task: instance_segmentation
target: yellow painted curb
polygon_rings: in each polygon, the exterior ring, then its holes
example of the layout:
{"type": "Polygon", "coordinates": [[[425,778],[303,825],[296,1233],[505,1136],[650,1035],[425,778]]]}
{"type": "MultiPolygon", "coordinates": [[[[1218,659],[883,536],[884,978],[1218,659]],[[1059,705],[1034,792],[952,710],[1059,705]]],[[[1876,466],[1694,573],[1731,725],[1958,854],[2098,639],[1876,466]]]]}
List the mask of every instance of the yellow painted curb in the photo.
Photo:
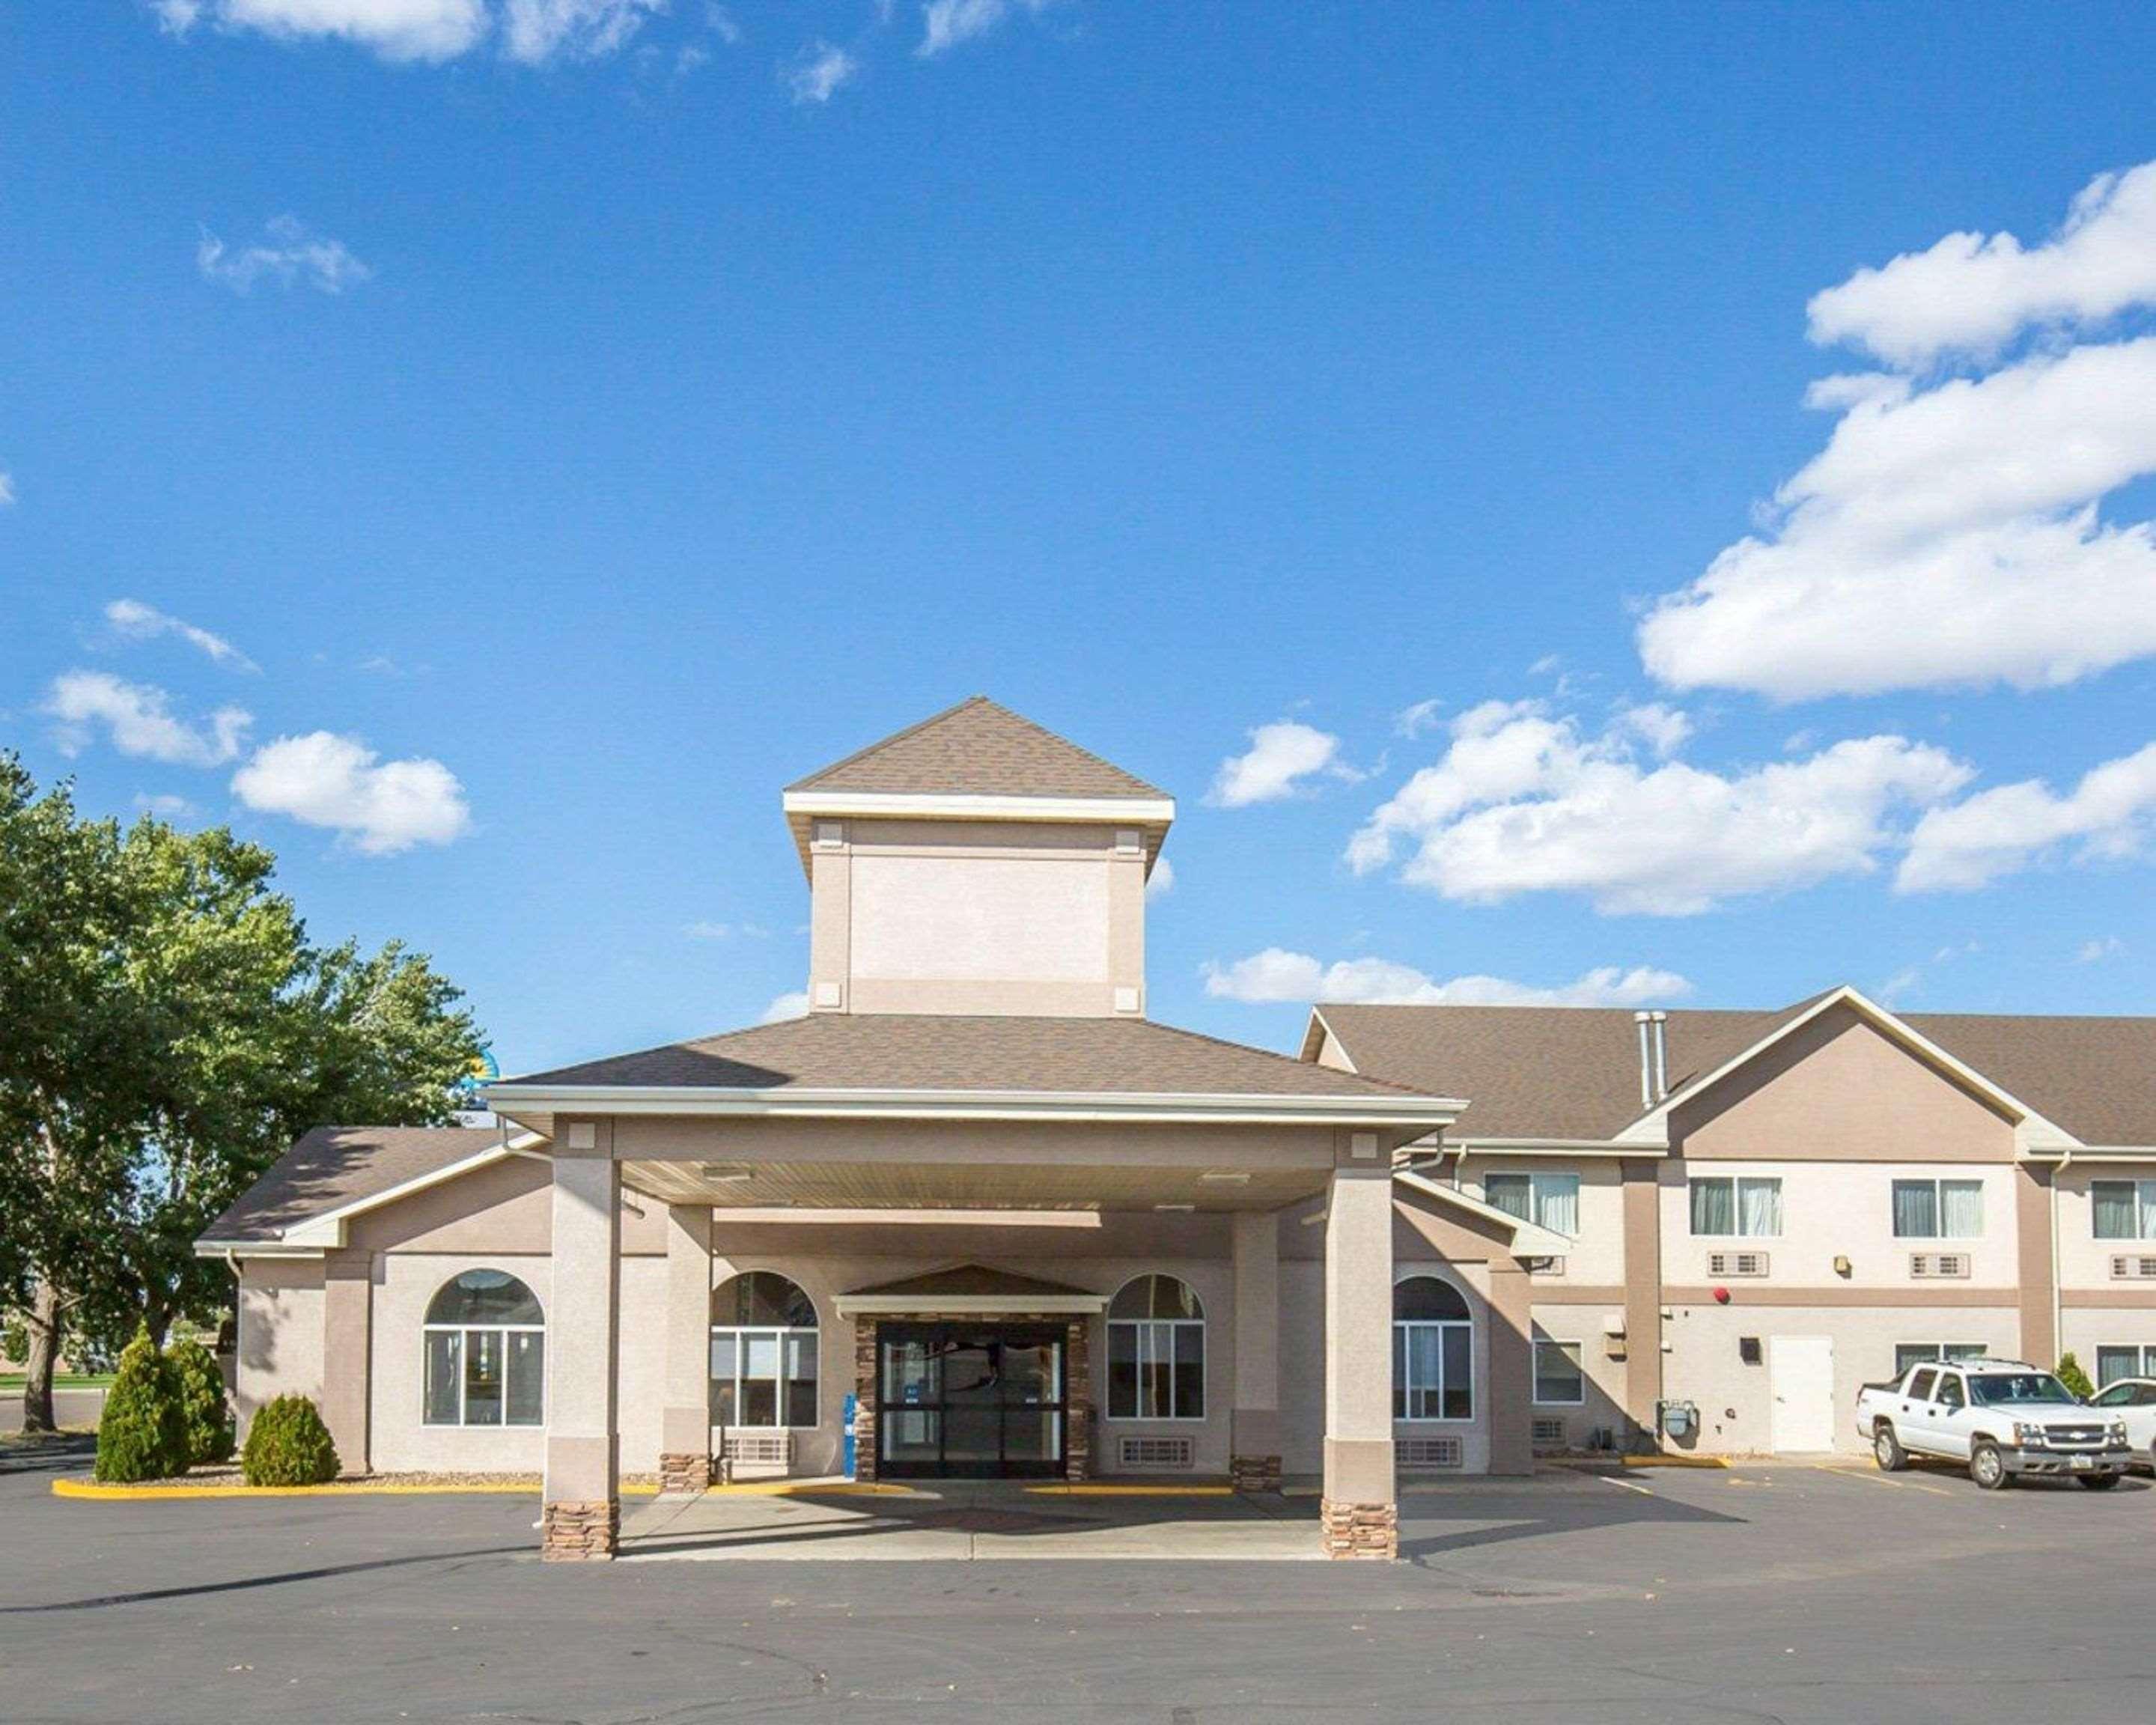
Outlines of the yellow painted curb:
{"type": "MultiPolygon", "coordinates": [[[[50,1482],[53,1496],[68,1499],[108,1502],[147,1502],[295,1497],[345,1497],[359,1496],[537,1495],[541,1489],[538,1482],[410,1483],[387,1481],[283,1487],[235,1485],[170,1486],[105,1484],[86,1480],[59,1478],[50,1482]]],[[[619,1488],[622,1497],[655,1497],[659,1488],[655,1484],[629,1484],[619,1488]]]]}
{"type": "Polygon", "coordinates": [[[1661,1467],[1725,1470],[1732,1465],[1726,1458],[1713,1455],[1700,1456],[1663,1453],[1641,1455],[1625,1455],[1621,1459],[1625,1467],[1661,1467]]]}
{"type": "Polygon", "coordinates": [[[1111,1497],[1178,1497],[1233,1496],[1233,1487],[1224,1485],[1164,1485],[1094,1483],[1084,1482],[1024,1486],[1028,1494],[1111,1497]]]}

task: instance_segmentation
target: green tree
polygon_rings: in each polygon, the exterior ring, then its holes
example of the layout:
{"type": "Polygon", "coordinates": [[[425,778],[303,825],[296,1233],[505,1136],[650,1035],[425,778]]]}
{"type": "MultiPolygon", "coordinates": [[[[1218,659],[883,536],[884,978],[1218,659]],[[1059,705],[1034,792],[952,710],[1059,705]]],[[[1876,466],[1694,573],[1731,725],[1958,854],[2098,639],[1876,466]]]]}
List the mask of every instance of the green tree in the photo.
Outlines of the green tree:
{"type": "Polygon", "coordinates": [[[234,1425],[223,1375],[213,1353],[198,1342],[187,1338],[174,1344],[165,1356],[181,1415],[187,1461],[192,1466],[213,1465],[230,1461],[235,1443],[234,1425]]]}
{"type": "Polygon", "coordinates": [[[147,816],[129,827],[80,818],[64,785],[40,796],[17,761],[0,754],[0,1300],[21,1311],[30,1340],[25,1429],[52,1428],[51,1368],[68,1332],[110,1343],[143,1324],[158,1346],[178,1317],[213,1325],[232,1295],[228,1271],[193,1256],[193,1240],[301,1132],[321,1123],[435,1124],[446,1120],[479,1040],[471,1019],[427,958],[393,942],[370,957],[349,942],[325,950],[312,947],[292,901],[273,890],[274,858],[220,828],[189,834],[147,816]]]}
{"type": "Polygon", "coordinates": [[[341,1466],[330,1434],[313,1402],[302,1395],[287,1394],[275,1398],[254,1412],[241,1458],[243,1476],[248,1485],[258,1486],[294,1486],[325,1483],[337,1478],[341,1466]]]}
{"type": "Polygon", "coordinates": [[[2095,1388],[2073,1353],[2070,1351],[2062,1354],[2058,1362],[2055,1373],[2065,1388],[2077,1399],[2085,1401],[2093,1395],[2095,1388]]]}
{"type": "Polygon", "coordinates": [[[94,1477],[102,1483],[130,1483],[185,1473],[190,1462],[190,1448],[179,1386],[170,1361],[159,1352],[146,1330],[141,1330],[121,1353],[100,1425],[94,1477]]]}

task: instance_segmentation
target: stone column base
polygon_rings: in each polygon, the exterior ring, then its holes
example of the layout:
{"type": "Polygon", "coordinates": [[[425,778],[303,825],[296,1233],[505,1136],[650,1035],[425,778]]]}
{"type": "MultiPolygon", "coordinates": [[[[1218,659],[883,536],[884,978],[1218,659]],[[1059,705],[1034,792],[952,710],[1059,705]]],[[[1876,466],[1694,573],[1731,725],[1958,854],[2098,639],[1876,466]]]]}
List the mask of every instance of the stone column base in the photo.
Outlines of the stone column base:
{"type": "Polygon", "coordinates": [[[660,1458],[659,1475],[661,1492],[670,1495],[700,1493],[708,1489],[712,1481],[711,1458],[708,1453],[663,1453],[660,1458]]]}
{"type": "Polygon", "coordinates": [[[1240,1493],[1276,1493],[1281,1491],[1283,1482],[1282,1459],[1279,1455],[1231,1455],[1229,1471],[1233,1490],[1240,1493]]]}
{"type": "Polygon", "coordinates": [[[619,1539],[619,1501],[608,1499],[583,1502],[547,1502],[542,1507],[542,1561],[608,1560],[614,1556],[619,1539]]]}
{"type": "Polygon", "coordinates": [[[1389,1561],[1397,1558],[1397,1507],[1394,1504],[1337,1502],[1327,1499],[1322,1502],[1322,1524],[1327,1556],[1332,1558],[1389,1561]]]}

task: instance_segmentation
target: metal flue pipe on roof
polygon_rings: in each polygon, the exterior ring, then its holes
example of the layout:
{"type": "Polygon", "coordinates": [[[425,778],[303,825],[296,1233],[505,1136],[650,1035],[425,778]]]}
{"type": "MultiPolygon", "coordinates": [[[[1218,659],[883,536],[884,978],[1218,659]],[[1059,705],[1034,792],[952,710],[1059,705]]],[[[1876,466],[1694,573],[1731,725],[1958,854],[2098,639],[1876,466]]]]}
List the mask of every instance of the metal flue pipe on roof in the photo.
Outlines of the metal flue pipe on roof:
{"type": "Polygon", "coordinates": [[[1657,1009],[1650,1014],[1654,1052],[1654,1096],[1658,1103],[1668,1096],[1667,1060],[1666,1012],[1657,1009]]]}
{"type": "Polygon", "coordinates": [[[1666,1012],[1659,1010],[1639,1010],[1633,1014],[1639,1034],[1641,1108],[1650,1110],[1667,1096],[1666,1012]]]}
{"type": "Polygon", "coordinates": [[[1651,1109],[1655,1101],[1650,1036],[1651,1013],[1641,1009],[1633,1014],[1639,1040],[1641,1104],[1643,1110],[1651,1109]]]}

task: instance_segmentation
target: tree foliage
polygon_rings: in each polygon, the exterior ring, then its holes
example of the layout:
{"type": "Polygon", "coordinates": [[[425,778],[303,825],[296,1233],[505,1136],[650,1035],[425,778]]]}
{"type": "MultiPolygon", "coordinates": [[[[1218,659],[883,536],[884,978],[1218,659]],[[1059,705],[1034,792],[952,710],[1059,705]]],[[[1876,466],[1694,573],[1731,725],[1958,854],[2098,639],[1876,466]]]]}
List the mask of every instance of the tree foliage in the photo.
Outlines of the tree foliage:
{"type": "Polygon", "coordinates": [[[2070,1351],[2062,1354],[2058,1362],[2055,1374],[2066,1389],[2078,1399],[2087,1401],[2095,1394],[2095,1387],[2073,1353],[2070,1351]]]}
{"type": "MultiPolygon", "coordinates": [[[[61,1327],[110,1343],[144,1323],[157,1342],[181,1317],[213,1324],[231,1294],[228,1272],[192,1255],[194,1239],[300,1134],[329,1122],[441,1124],[454,1109],[454,1086],[477,1052],[477,1032],[454,988],[397,942],[366,955],[353,943],[314,947],[291,900],[273,890],[274,857],[219,827],[190,834],[148,815],[129,825],[80,817],[64,784],[42,794],[15,758],[0,753],[0,1303],[17,1309],[49,1361],[61,1327]]],[[[38,1426],[34,1368],[25,1423],[38,1426]]]]}
{"type": "Polygon", "coordinates": [[[183,1474],[190,1464],[189,1445],[177,1377],[170,1361],[159,1352],[145,1329],[123,1350],[100,1424],[94,1477],[102,1483],[130,1483],[183,1474]]]}
{"type": "Polygon", "coordinates": [[[275,1398],[256,1411],[251,1421],[241,1461],[243,1476],[249,1486],[291,1486],[325,1483],[337,1478],[341,1466],[331,1436],[313,1402],[302,1395],[285,1394],[275,1398]]]}
{"type": "Polygon", "coordinates": [[[212,1466],[230,1461],[235,1444],[234,1424],[222,1373],[213,1353],[198,1342],[187,1338],[175,1344],[165,1357],[181,1416],[187,1460],[191,1466],[212,1466]]]}

